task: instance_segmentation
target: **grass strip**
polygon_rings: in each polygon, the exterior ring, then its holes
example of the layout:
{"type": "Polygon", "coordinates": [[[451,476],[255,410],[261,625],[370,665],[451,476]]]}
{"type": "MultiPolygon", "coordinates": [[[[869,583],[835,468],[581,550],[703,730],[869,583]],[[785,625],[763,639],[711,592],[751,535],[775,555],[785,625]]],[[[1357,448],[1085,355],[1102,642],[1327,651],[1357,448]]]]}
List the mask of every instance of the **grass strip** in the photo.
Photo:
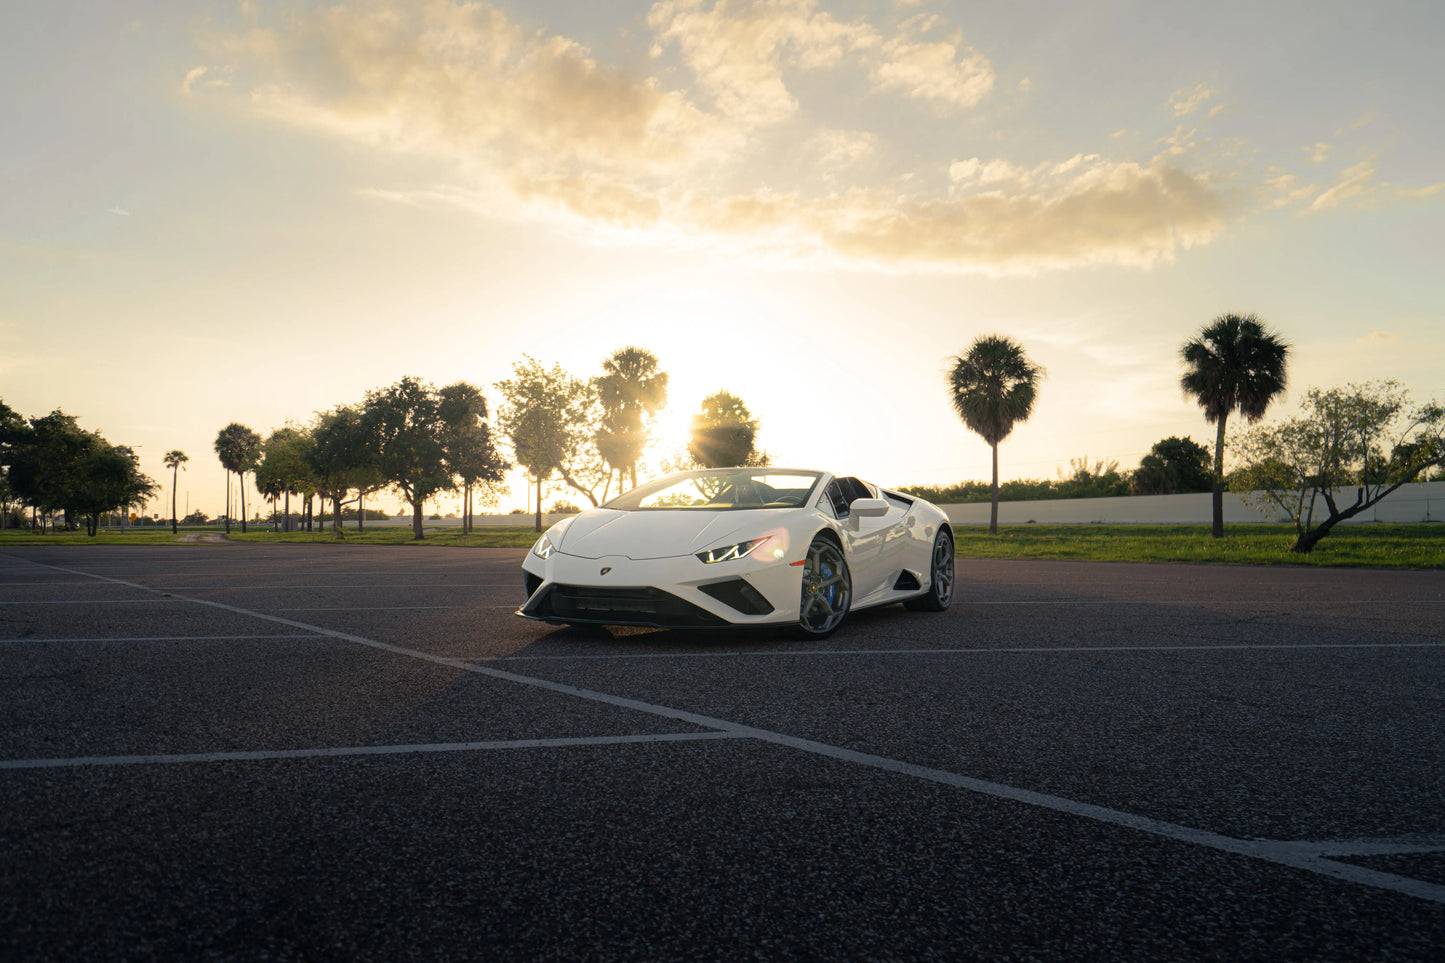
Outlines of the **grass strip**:
{"type": "Polygon", "coordinates": [[[966,558],[1058,559],[1093,561],[1206,563],[1211,564],[1338,566],[1416,569],[1445,568],[1445,526],[1426,524],[1366,524],[1339,526],[1307,556],[1288,552],[1296,537],[1292,525],[1243,525],[1226,527],[1224,539],[1213,539],[1210,526],[1084,525],[1032,525],[1000,526],[998,536],[990,536],[984,526],[956,526],[956,555],[966,558]]]}
{"type": "Polygon", "coordinates": [[[411,527],[396,526],[369,528],[361,532],[349,527],[340,538],[328,531],[280,533],[266,527],[251,525],[247,533],[243,535],[237,525],[228,536],[219,528],[190,529],[182,528],[179,535],[172,535],[169,530],[129,529],[123,534],[117,531],[102,531],[92,538],[81,532],[53,532],[42,535],[25,530],[0,532],[0,548],[15,545],[214,545],[228,542],[248,542],[272,544],[307,544],[410,545],[468,547],[530,547],[538,537],[532,526],[481,527],[466,535],[457,528],[426,529],[424,541],[414,541],[411,527]],[[210,541],[194,541],[199,537],[210,541]]]}

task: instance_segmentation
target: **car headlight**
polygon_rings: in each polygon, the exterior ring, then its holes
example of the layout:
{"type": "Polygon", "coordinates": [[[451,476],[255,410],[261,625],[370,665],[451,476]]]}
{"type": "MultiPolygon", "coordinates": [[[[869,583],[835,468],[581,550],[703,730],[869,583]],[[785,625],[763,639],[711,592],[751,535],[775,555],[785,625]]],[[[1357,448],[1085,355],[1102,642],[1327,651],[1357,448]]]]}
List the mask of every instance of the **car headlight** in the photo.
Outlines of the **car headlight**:
{"type": "Polygon", "coordinates": [[[758,538],[731,545],[718,547],[710,550],[698,553],[696,557],[705,564],[737,560],[747,557],[763,544],[771,539],[771,535],[758,538]]]}
{"type": "Polygon", "coordinates": [[[532,549],[532,553],[543,559],[548,559],[552,553],[557,550],[546,534],[543,534],[538,540],[532,549]]]}

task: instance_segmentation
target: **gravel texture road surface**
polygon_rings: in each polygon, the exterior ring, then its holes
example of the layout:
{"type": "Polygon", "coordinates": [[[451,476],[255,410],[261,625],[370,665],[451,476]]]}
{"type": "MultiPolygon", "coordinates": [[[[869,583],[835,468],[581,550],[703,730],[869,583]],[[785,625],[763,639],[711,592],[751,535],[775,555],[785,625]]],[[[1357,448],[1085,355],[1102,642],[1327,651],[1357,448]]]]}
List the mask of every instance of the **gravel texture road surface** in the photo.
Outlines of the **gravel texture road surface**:
{"type": "Polygon", "coordinates": [[[519,620],[521,550],[226,544],[165,547],[10,548],[0,561],[0,960],[214,959],[909,960],[1445,959],[1445,573],[960,560],[955,605],[943,615],[892,608],[856,613],[832,639],[806,644],[774,632],[579,631],[519,620]]]}

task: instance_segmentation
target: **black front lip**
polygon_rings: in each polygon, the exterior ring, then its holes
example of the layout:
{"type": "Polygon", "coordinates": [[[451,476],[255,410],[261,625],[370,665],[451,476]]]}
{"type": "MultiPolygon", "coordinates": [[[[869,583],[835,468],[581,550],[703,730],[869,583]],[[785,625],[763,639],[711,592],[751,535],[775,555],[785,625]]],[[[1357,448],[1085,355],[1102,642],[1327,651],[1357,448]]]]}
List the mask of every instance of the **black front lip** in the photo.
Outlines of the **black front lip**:
{"type": "Polygon", "coordinates": [[[585,624],[672,628],[725,627],[731,623],[683,599],[657,588],[642,586],[579,586],[554,583],[537,589],[516,614],[525,618],[556,624],[585,624]]]}

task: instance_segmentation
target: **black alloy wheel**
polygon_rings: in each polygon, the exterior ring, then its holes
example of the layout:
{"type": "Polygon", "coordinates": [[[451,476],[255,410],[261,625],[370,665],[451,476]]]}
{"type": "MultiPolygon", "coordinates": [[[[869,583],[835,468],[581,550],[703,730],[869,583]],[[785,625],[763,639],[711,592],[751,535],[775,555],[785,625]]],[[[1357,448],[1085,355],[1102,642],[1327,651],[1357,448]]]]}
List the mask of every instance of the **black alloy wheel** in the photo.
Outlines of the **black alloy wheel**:
{"type": "Polygon", "coordinates": [[[933,545],[929,589],[924,593],[903,603],[909,610],[940,612],[949,608],[953,594],[955,582],[955,554],[953,540],[948,531],[940,528],[933,545]]]}
{"type": "Polygon", "coordinates": [[[832,634],[841,625],[849,610],[852,596],[850,575],[842,549],[831,539],[817,535],[808,548],[803,571],[799,618],[797,634],[805,639],[822,639],[832,634]]]}

